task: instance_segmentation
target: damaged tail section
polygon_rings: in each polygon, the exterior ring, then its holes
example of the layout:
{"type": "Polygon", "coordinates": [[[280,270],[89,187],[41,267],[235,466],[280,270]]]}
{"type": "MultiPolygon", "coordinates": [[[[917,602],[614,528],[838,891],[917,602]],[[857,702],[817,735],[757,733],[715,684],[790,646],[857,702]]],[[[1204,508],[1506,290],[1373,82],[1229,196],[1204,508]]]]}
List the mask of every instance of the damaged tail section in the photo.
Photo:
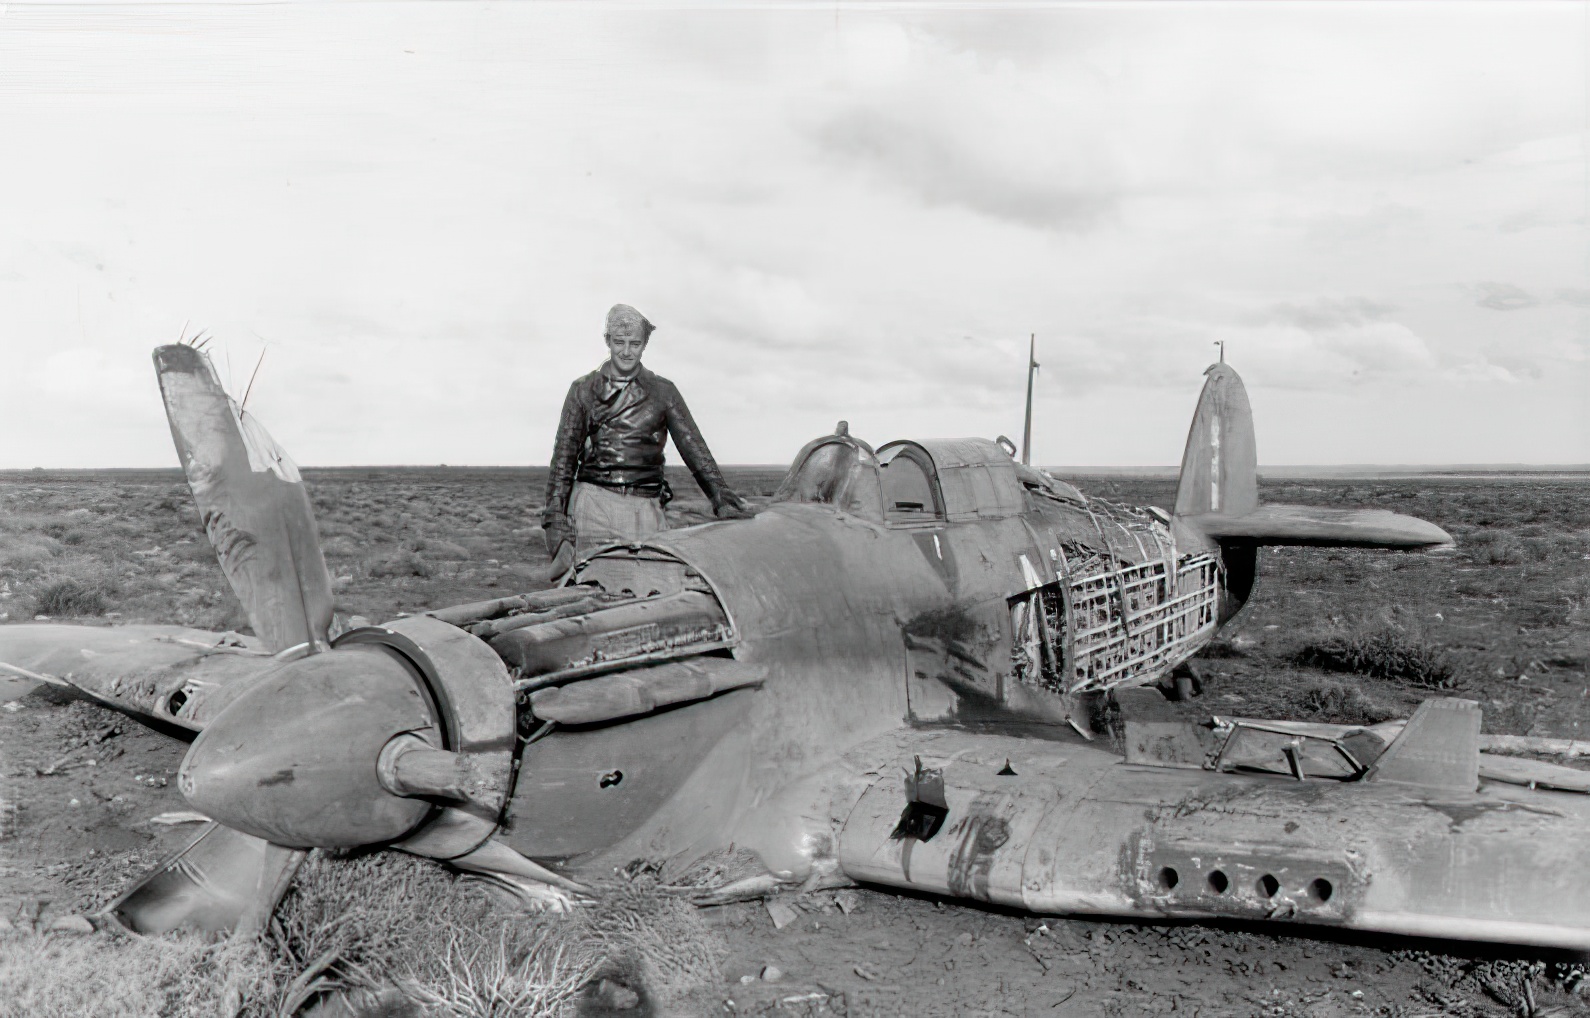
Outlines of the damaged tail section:
{"type": "Polygon", "coordinates": [[[1251,405],[1240,376],[1223,361],[1211,366],[1192,422],[1183,459],[1175,507],[1176,517],[1231,550],[1240,546],[1281,545],[1374,548],[1401,550],[1444,550],[1453,546],[1452,538],[1441,528],[1424,520],[1384,510],[1259,504],[1256,450],[1251,405]]]}
{"type": "Polygon", "coordinates": [[[1177,517],[1216,514],[1240,516],[1258,508],[1256,448],[1251,406],[1240,376],[1223,362],[1211,365],[1191,425],[1181,467],[1175,510],[1177,517]]]}

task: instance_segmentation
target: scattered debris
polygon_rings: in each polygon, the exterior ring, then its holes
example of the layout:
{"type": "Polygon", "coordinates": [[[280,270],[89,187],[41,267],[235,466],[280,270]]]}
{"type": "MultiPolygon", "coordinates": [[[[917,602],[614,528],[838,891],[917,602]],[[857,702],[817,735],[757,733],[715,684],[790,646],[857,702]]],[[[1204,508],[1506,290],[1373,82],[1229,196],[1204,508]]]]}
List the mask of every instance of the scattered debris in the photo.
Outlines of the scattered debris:
{"type": "Polygon", "coordinates": [[[765,904],[766,909],[776,929],[781,929],[795,921],[798,917],[795,909],[783,901],[769,899],[765,904]]]}
{"type": "Polygon", "coordinates": [[[157,825],[176,825],[188,823],[202,823],[210,821],[210,817],[195,811],[174,811],[159,814],[151,818],[149,823],[157,825]]]}
{"type": "Polygon", "coordinates": [[[52,932],[78,934],[91,934],[97,931],[94,925],[88,918],[78,915],[64,915],[55,918],[49,922],[45,928],[45,932],[52,932]]]}
{"type": "Polygon", "coordinates": [[[640,1002],[639,994],[628,986],[611,979],[603,978],[598,984],[594,996],[603,1006],[611,1010],[630,1010],[636,1008],[640,1002]]]}

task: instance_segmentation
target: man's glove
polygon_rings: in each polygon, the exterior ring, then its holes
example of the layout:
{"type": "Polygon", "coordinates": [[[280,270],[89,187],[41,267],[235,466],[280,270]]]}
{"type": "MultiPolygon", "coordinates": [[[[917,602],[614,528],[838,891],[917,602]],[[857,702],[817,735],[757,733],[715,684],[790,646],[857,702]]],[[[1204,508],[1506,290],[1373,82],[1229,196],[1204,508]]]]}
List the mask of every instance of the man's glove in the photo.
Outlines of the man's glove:
{"type": "Polygon", "coordinates": [[[726,489],[720,494],[720,498],[714,509],[715,516],[719,519],[746,519],[753,518],[754,514],[744,501],[735,493],[726,489]]]}

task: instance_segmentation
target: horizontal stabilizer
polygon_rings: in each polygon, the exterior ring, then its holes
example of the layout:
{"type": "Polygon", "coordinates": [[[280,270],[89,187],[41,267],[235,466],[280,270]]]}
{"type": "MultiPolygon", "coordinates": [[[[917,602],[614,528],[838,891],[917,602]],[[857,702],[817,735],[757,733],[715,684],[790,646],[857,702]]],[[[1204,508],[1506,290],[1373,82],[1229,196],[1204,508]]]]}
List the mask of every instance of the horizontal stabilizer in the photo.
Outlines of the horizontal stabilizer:
{"type": "Polygon", "coordinates": [[[1384,510],[1331,508],[1270,504],[1239,515],[1212,513],[1183,517],[1183,521],[1208,536],[1220,541],[1242,541],[1260,545],[1294,545],[1424,550],[1450,548],[1454,541],[1442,528],[1424,520],[1384,510]]]}
{"type": "Polygon", "coordinates": [[[723,691],[759,683],[765,677],[765,669],[724,658],[698,658],[612,674],[535,691],[531,695],[532,710],[539,719],[567,724],[589,724],[644,714],[668,705],[702,699],[723,691]]]}

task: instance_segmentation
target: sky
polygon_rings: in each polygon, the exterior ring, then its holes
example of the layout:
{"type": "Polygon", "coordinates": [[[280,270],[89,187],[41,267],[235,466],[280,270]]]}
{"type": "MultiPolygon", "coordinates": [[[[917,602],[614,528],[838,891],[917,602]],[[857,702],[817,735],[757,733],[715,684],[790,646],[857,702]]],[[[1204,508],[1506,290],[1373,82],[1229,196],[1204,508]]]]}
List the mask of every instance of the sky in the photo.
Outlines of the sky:
{"type": "Polygon", "coordinates": [[[660,7],[593,3],[0,4],[0,468],[176,466],[149,356],[152,347],[204,330],[221,374],[252,410],[301,464],[545,464],[568,383],[600,364],[606,307],[630,302],[658,325],[644,363],[677,382],[720,462],[779,463],[841,419],[874,445],[898,437],[1021,436],[1028,335],[1038,335],[1033,461],[1084,466],[1177,463],[1205,368],[1223,349],[1252,395],[1261,464],[1590,463],[1590,3],[1220,3],[957,6],[878,4],[660,7]]]}

